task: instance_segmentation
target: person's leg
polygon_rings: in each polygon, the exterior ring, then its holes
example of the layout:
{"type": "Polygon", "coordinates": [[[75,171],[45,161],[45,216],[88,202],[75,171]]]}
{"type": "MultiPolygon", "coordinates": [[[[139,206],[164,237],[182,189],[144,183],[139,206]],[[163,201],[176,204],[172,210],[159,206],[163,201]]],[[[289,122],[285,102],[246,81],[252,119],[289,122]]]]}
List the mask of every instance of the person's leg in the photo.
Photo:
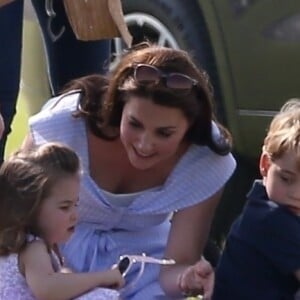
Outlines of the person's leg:
{"type": "Polygon", "coordinates": [[[98,73],[102,74],[106,72],[109,66],[110,46],[110,41],[108,40],[86,42],[77,40],[67,19],[67,18],[62,0],[53,0],[56,16],[53,20],[52,29],[54,33],[58,33],[62,26],[65,26],[65,31],[61,37],[57,41],[53,42],[48,34],[47,27],[48,18],[45,9],[45,0],[32,0],[32,3],[36,11],[43,34],[47,53],[51,85],[53,94],[57,94],[66,83],[73,79],[93,73],[98,73]]]}
{"type": "Polygon", "coordinates": [[[16,111],[16,103],[19,91],[21,63],[22,37],[23,7],[23,0],[17,0],[0,8],[0,84],[0,110],[3,116],[5,127],[4,133],[0,142],[0,165],[3,160],[7,136],[11,130],[11,124],[16,111]]]}

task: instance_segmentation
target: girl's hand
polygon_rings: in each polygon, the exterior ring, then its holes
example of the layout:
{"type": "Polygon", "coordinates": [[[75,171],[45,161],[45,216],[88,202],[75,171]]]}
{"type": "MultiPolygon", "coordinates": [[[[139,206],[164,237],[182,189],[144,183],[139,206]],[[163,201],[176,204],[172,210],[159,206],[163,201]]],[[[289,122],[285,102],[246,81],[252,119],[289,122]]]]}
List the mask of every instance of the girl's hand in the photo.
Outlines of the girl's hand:
{"type": "MultiPolygon", "coordinates": [[[[121,274],[119,270],[115,268],[113,268],[113,269],[105,271],[105,274],[104,274],[106,278],[105,280],[107,283],[107,287],[115,289],[119,289],[123,287],[125,285],[125,281],[121,274]]],[[[103,284],[100,285],[103,286],[103,284]]]]}
{"type": "Polygon", "coordinates": [[[199,295],[199,294],[203,295],[203,299],[207,300],[211,299],[213,291],[214,283],[214,271],[212,267],[209,262],[203,258],[195,264],[186,268],[181,274],[178,279],[178,284],[184,295],[199,295]]]}

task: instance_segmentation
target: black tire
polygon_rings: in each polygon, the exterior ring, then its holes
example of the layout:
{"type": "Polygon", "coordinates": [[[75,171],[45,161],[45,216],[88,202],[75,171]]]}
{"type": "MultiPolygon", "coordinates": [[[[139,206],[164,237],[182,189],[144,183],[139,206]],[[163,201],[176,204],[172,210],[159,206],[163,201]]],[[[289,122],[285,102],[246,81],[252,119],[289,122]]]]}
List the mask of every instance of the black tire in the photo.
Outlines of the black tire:
{"type": "MultiPolygon", "coordinates": [[[[175,40],[179,48],[186,50],[190,53],[197,65],[205,69],[209,75],[214,86],[218,117],[224,122],[225,121],[222,107],[221,106],[221,96],[220,88],[215,61],[210,40],[204,18],[200,7],[196,0],[149,0],[145,1],[131,0],[122,0],[123,10],[126,17],[135,14],[150,16],[164,25],[169,31],[175,40]]],[[[146,40],[157,42],[155,33],[144,26],[135,26],[127,22],[130,30],[134,38],[134,44],[146,40]]]]}

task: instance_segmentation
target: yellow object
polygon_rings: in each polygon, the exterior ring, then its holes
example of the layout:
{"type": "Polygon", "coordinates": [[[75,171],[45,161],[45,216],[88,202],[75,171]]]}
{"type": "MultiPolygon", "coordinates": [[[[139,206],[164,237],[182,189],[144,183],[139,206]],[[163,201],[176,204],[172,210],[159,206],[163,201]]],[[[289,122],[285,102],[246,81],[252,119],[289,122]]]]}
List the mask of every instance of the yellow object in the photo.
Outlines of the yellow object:
{"type": "Polygon", "coordinates": [[[7,141],[5,151],[5,158],[6,158],[13,152],[19,149],[24,139],[24,138],[28,132],[28,113],[26,109],[26,104],[23,97],[22,96],[18,98],[17,111],[17,113],[12,124],[12,130],[7,139],[7,141]]]}
{"type": "Polygon", "coordinates": [[[33,114],[39,111],[41,107],[50,96],[50,92],[47,75],[46,62],[40,31],[37,23],[32,20],[25,20],[24,22],[22,62],[21,81],[20,91],[16,108],[17,112],[12,123],[12,130],[8,137],[5,152],[5,157],[20,147],[28,131],[28,117],[33,114]]]}

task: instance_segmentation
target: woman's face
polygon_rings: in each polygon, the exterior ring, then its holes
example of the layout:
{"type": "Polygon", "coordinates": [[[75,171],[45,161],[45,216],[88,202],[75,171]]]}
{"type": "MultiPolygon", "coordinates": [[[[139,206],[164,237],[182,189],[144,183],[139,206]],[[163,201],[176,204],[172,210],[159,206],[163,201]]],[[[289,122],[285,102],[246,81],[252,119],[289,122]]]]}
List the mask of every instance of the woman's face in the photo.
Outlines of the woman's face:
{"type": "Polygon", "coordinates": [[[174,108],[154,104],[151,100],[146,99],[136,96],[132,96],[124,105],[120,128],[120,138],[126,150],[129,160],[134,167],[141,170],[145,170],[171,159],[176,153],[189,127],[188,121],[183,114],[181,110],[174,108]]]}

